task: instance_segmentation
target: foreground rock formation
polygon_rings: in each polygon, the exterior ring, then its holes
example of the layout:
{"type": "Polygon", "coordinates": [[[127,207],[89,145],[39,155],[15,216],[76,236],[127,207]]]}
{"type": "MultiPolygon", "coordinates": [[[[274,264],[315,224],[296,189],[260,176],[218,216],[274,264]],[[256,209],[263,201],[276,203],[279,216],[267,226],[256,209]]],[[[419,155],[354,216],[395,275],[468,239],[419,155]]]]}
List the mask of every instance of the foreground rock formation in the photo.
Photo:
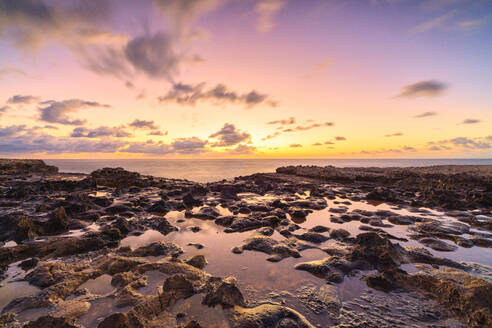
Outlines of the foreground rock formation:
{"type": "Polygon", "coordinates": [[[86,175],[61,174],[41,161],[0,160],[0,268],[3,281],[0,287],[0,301],[3,305],[0,327],[245,327],[492,327],[492,236],[491,167],[441,167],[404,169],[291,167],[279,168],[275,174],[257,174],[228,181],[203,184],[182,180],[151,177],[117,168],[105,168],[86,175]]]}

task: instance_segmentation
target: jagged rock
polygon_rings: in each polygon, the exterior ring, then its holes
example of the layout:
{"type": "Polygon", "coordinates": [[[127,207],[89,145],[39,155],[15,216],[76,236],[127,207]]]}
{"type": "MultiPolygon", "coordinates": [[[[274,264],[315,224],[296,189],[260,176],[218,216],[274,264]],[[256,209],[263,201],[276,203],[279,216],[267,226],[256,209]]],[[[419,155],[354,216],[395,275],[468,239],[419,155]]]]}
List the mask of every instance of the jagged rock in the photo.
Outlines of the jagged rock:
{"type": "Polygon", "coordinates": [[[208,262],[206,261],[205,256],[201,255],[195,255],[195,256],[189,259],[184,263],[186,263],[192,266],[197,268],[202,269],[205,267],[208,262]]]}
{"type": "Polygon", "coordinates": [[[308,322],[306,318],[299,313],[289,308],[283,306],[270,304],[263,304],[253,308],[245,308],[237,306],[232,309],[231,314],[231,320],[232,328],[248,328],[252,327],[265,328],[269,327],[288,328],[314,328],[314,326],[308,322]]]}
{"type": "Polygon", "coordinates": [[[169,256],[176,257],[183,253],[183,249],[179,246],[171,242],[159,241],[161,242],[155,242],[148,245],[140,247],[127,254],[130,256],[136,257],[159,256],[169,256]]]}
{"type": "Polygon", "coordinates": [[[236,285],[236,281],[234,277],[229,277],[224,279],[218,278],[211,278],[210,285],[207,292],[202,301],[202,305],[203,304],[213,307],[216,305],[222,305],[223,308],[228,308],[236,306],[236,305],[243,306],[245,305],[244,297],[236,285]]]}

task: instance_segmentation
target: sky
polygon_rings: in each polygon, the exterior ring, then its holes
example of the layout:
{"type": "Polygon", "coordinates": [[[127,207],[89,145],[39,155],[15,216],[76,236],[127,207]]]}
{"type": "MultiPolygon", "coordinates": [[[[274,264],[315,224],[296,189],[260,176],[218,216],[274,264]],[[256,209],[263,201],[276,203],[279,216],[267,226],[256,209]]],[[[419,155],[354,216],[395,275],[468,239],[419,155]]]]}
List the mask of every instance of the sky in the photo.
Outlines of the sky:
{"type": "Polygon", "coordinates": [[[492,0],[0,0],[0,157],[39,158],[492,158],[492,0]]]}

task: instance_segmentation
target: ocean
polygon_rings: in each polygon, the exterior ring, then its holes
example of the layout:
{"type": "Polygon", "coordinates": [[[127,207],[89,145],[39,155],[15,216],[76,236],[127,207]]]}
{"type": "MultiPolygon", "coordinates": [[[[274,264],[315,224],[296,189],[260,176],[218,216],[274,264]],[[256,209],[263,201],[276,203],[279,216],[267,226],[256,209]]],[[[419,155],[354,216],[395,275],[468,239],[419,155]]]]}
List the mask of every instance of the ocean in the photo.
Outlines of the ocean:
{"type": "Polygon", "coordinates": [[[310,165],[325,166],[332,165],[338,167],[407,167],[441,165],[492,165],[492,159],[190,159],[61,159],[46,159],[45,163],[57,166],[61,172],[70,173],[89,173],[95,170],[106,167],[121,167],[127,170],[160,177],[175,178],[180,178],[198,182],[212,182],[260,172],[262,173],[275,172],[276,168],[289,165],[310,165]]]}

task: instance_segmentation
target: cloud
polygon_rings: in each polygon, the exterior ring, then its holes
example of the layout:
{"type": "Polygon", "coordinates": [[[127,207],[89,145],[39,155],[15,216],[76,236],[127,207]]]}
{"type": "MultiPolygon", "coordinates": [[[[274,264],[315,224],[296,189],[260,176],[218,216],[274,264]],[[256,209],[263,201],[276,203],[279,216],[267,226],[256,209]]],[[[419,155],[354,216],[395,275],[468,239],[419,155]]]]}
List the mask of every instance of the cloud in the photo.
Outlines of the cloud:
{"type": "Polygon", "coordinates": [[[343,141],[347,140],[345,137],[341,136],[336,136],[335,139],[337,141],[343,141]]]}
{"type": "Polygon", "coordinates": [[[168,131],[162,132],[164,131],[159,130],[155,130],[150,132],[146,135],[153,136],[166,136],[168,135],[168,131]]]}
{"type": "Polygon", "coordinates": [[[447,87],[445,83],[435,80],[424,80],[426,81],[421,81],[413,84],[407,85],[403,87],[401,93],[397,97],[413,98],[416,97],[433,97],[441,95],[447,87]]]}
{"type": "Polygon", "coordinates": [[[443,27],[446,22],[447,22],[456,15],[456,11],[451,11],[447,13],[429,20],[415,27],[410,31],[413,33],[421,33],[429,31],[438,28],[443,27]]]}
{"type": "Polygon", "coordinates": [[[181,154],[193,154],[200,153],[205,151],[205,146],[207,145],[208,141],[200,139],[196,137],[192,137],[190,138],[179,138],[174,140],[171,144],[173,148],[174,152],[181,154]]]}
{"type": "Polygon", "coordinates": [[[211,89],[205,90],[205,83],[191,84],[176,83],[166,95],[158,98],[159,102],[173,102],[184,105],[194,106],[201,101],[210,101],[213,105],[234,104],[241,104],[249,108],[256,106],[260,104],[264,104],[275,107],[276,103],[270,100],[268,95],[259,93],[257,91],[253,90],[247,93],[240,94],[234,91],[229,90],[224,84],[218,84],[211,89]]]}
{"type": "Polygon", "coordinates": [[[280,120],[276,120],[268,122],[267,123],[267,124],[272,125],[280,124],[281,125],[289,125],[294,124],[296,123],[296,119],[294,117],[290,117],[287,119],[280,120]]]}
{"type": "Polygon", "coordinates": [[[397,133],[387,134],[386,133],[385,137],[392,137],[403,136],[403,133],[399,132],[395,132],[397,133]]]}
{"type": "Polygon", "coordinates": [[[154,4],[159,11],[170,23],[172,32],[177,38],[186,39],[195,36],[200,33],[194,27],[194,25],[200,16],[218,7],[222,3],[226,1],[224,0],[154,0],[154,4]]]}
{"type": "Polygon", "coordinates": [[[334,145],[335,143],[331,141],[327,141],[323,143],[326,145],[334,145]]]}
{"type": "Polygon", "coordinates": [[[286,129],[282,131],[285,132],[304,131],[305,131],[320,127],[330,127],[335,125],[335,123],[331,122],[327,122],[323,123],[315,123],[310,125],[304,126],[296,126],[295,128],[291,129],[286,129]]]}
{"type": "Polygon", "coordinates": [[[12,125],[14,126],[0,127],[0,137],[10,137],[15,136],[26,130],[26,126],[24,125],[12,125]]]}
{"type": "Polygon", "coordinates": [[[9,75],[16,75],[27,76],[27,73],[24,71],[16,68],[10,67],[5,67],[1,69],[0,70],[0,80],[9,75]]]}
{"type": "Polygon", "coordinates": [[[313,146],[322,146],[323,144],[318,142],[313,144],[311,145],[313,146]]]}
{"type": "Polygon", "coordinates": [[[136,70],[144,72],[147,76],[155,78],[165,78],[170,81],[173,81],[173,77],[178,73],[179,69],[178,67],[182,59],[175,50],[171,36],[161,31],[154,34],[147,34],[136,37],[129,41],[126,46],[124,52],[127,59],[133,66],[136,70]]]}
{"type": "Polygon", "coordinates": [[[75,128],[70,136],[74,138],[91,138],[110,137],[121,138],[130,137],[134,136],[130,133],[125,131],[123,127],[110,127],[103,126],[93,129],[88,129],[83,127],[75,128]]]}
{"type": "Polygon", "coordinates": [[[257,150],[257,148],[253,146],[242,144],[240,144],[234,148],[227,151],[228,154],[235,155],[241,155],[254,154],[257,150]]]}
{"type": "Polygon", "coordinates": [[[485,137],[481,138],[455,137],[457,138],[441,140],[427,143],[429,150],[435,150],[433,151],[442,150],[451,150],[455,149],[460,150],[485,150],[492,149],[492,138],[485,137]]]}
{"type": "Polygon", "coordinates": [[[489,143],[475,140],[465,137],[460,137],[452,139],[446,141],[456,146],[461,146],[466,148],[475,149],[488,149],[492,148],[491,144],[489,143]]]}
{"type": "Polygon", "coordinates": [[[216,147],[227,147],[231,146],[236,145],[242,142],[250,141],[251,137],[250,133],[240,131],[232,124],[226,123],[219,131],[209,136],[209,138],[218,140],[211,143],[211,146],[216,147]]]}
{"type": "Polygon", "coordinates": [[[45,122],[62,124],[69,125],[82,125],[85,121],[78,119],[71,119],[69,114],[73,113],[85,108],[109,108],[109,105],[101,104],[97,102],[80,100],[81,99],[70,99],[72,100],[56,101],[52,100],[41,103],[44,107],[40,106],[38,108],[41,114],[40,120],[45,122]]]}
{"type": "Polygon", "coordinates": [[[40,97],[38,97],[30,95],[15,95],[11,97],[7,100],[8,105],[9,104],[31,104],[31,103],[39,101],[40,97]]]}
{"type": "Polygon", "coordinates": [[[0,115],[1,115],[6,112],[6,111],[10,109],[10,106],[6,105],[1,107],[0,108],[0,115]]]}
{"type": "Polygon", "coordinates": [[[255,7],[255,12],[258,14],[257,29],[260,32],[268,32],[275,27],[275,15],[285,6],[286,2],[285,0],[260,0],[255,7]]]}
{"type": "Polygon", "coordinates": [[[58,2],[49,1],[17,0],[0,0],[0,31],[13,40],[18,47],[25,49],[39,49],[48,40],[56,40],[68,46],[85,43],[100,42],[104,35],[110,35],[105,26],[111,13],[111,7],[108,0],[92,1],[78,0],[58,2]]]}
{"type": "Polygon", "coordinates": [[[161,142],[157,143],[131,143],[128,147],[120,149],[120,152],[131,153],[139,153],[155,155],[164,155],[174,153],[174,151],[170,145],[161,142]]]}
{"type": "MultiPolygon", "coordinates": [[[[304,125],[299,125],[295,127],[283,129],[282,131],[277,131],[261,139],[264,141],[272,139],[282,134],[283,133],[287,133],[303,131],[311,130],[312,129],[322,127],[330,127],[335,125],[335,123],[333,122],[326,122],[322,123],[315,123],[308,125],[302,126],[304,125]]],[[[290,124],[290,118],[289,120],[273,121],[266,124],[268,124],[272,123],[273,124],[284,124],[281,122],[286,122],[290,124]]],[[[309,120],[307,121],[311,121],[313,120],[309,120]]],[[[294,122],[292,123],[295,123],[295,119],[294,122]]]]}
{"type": "Polygon", "coordinates": [[[413,117],[416,118],[423,118],[432,116],[436,116],[437,114],[436,112],[432,111],[427,111],[429,112],[424,112],[413,117]]]}
{"type": "Polygon", "coordinates": [[[146,129],[155,130],[159,129],[159,127],[155,125],[154,121],[149,121],[136,119],[131,123],[128,125],[131,127],[142,129],[146,129]]]}
{"type": "Polygon", "coordinates": [[[63,137],[57,137],[49,135],[37,135],[25,134],[19,136],[0,138],[0,153],[24,154],[39,153],[59,154],[62,153],[115,153],[120,147],[124,145],[122,142],[110,140],[98,141],[87,139],[74,139],[63,137]]]}
{"type": "Polygon", "coordinates": [[[474,124],[481,123],[481,120],[475,119],[464,119],[463,121],[458,124],[474,124]]]}
{"type": "Polygon", "coordinates": [[[300,144],[290,144],[289,147],[293,148],[297,148],[304,147],[300,144]]]}

